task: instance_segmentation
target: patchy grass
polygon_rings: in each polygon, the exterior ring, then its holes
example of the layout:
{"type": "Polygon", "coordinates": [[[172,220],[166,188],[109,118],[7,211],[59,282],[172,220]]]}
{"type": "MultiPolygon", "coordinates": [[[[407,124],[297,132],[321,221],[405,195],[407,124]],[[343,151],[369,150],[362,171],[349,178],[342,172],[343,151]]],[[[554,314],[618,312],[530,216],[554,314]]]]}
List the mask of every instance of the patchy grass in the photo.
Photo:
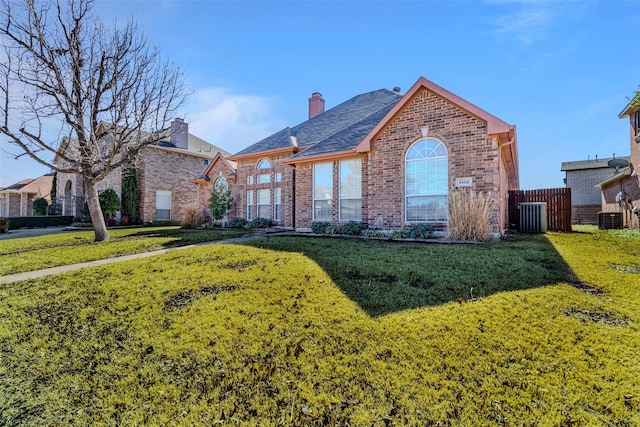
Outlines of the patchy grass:
{"type": "Polygon", "coordinates": [[[569,280],[572,275],[570,269],[554,248],[543,235],[512,236],[506,241],[496,244],[461,245],[394,243],[379,241],[309,237],[273,237],[266,240],[257,240],[246,244],[274,250],[299,252],[311,258],[325,270],[345,293],[371,316],[385,315],[392,312],[455,301],[468,301],[502,292],[535,288],[569,280]]]}
{"type": "MultiPolygon", "coordinates": [[[[398,310],[405,303],[394,303],[388,313],[371,316],[343,291],[341,282],[353,280],[326,270],[330,259],[356,259],[349,255],[354,249],[363,253],[362,262],[372,264],[368,242],[326,239],[328,247],[313,249],[322,242],[305,239],[305,254],[249,246],[213,245],[31,281],[15,283],[0,289],[0,424],[7,425],[215,425],[342,425],[365,426],[414,425],[607,425],[634,426],[640,424],[640,330],[640,300],[637,276],[607,267],[613,259],[616,264],[637,263],[637,250],[609,234],[552,234],[548,237],[573,270],[576,280],[604,291],[597,295],[565,283],[552,283],[551,275],[537,283],[533,276],[549,273],[548,255],[525,260],[543,249],[544,238],[524,238],[494,245],[512,245],[510,258],[492,264],[496,277],[509,276],[511,257],[525,271],[514,277],[513,289],[489,292],[484,297],[398,310]],[[530,275],[527,286],[517,282],[530,275]]],[[[388,259],[410,260],[422,250],[438,281],[448,276],[438,269],[446,255],[436,258],[430,246],[388,244],[378,264],[388,259]]],[[[442,246],[455,252],[461,277],[473,275],[463,270],[485,251],[496,254],[493,246],[442,246]]],[[[404,266],[387,264],[388,275],[404,266]]]]}
{"type": "Polygon", "coordinates": [[[93,242],[94,236],[93,231],[79,232],[28,238],[0,240],[0,275],[5,275],[58,266],[90,261],[171,247],[175,247],[241,236],[249,232],[245,230],[189,230],[176,227],[155,227],[151,228],[117,229],[109,231],[109,240],[102,242],[93,242]]]}

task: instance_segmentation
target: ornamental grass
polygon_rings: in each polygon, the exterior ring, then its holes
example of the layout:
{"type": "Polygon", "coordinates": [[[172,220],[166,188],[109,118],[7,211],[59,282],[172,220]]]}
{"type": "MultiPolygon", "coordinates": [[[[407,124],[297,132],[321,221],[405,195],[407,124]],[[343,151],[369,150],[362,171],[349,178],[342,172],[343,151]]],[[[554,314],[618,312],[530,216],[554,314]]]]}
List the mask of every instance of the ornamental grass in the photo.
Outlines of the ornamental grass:
{"type": "Polygon", "coordinates": [[[491,219],[495,209],[495,204],[491,195],[462,188],[457,188],[450,191],[448,199],[449,211],[449,219],[446,238],[450,240],[463,241],[472,241],[485,242],[490,240],[491,236],[491,219]]]}
{"type": "MultiPolygon", "coordinates": [[[[508,426],[640,425],[640,348],[638,274],[638,241],[591,230],[585,233],[550,234],[548,238],[572,269],[566,281],[526,286],[513,282],[514,289],[441,303],[424,302],[417,307],[371,315],[343,290],[337,270],[328,273],[313,259],[354,259],[342,240],[332,239],[332,246],[313,252],[316,240],[306,240],[307,253],[265,247],[270,239],[255,242],[254,246],[214,245],[7,285],[0,289],[0,425],[201,425],[298,426],[329,425],[352,426],[431,425],[508,426]]],[[[535,275],[552,269],[553,261],[527,249],[528,238],[520,238],[511,248],[516,255],[518,246],[532,260],[517,267],[531,269],[513,280],[535,281],[535,275]]],[[[378,252],[364,246],[360,262],[371,263],[376,252],[380,262],[414,251],[415,245],[388,244],[378,252]]],[[[421,260],[436,271],[447,254],[431,252],[421,260]]],[[[501,257],[486,267],[507,276],[511,259],[501,257]]],[[[463,262],[480,252],[456,255],[461,278],[472,275],[463,262]]],[[[442,247],[492,251],[493,244],[442,247]]],[[[387,287],[389,283],[370,277],[371,287],[387,287]]],[[[401,266],[387,264],[390,275],[401,266]]]]}

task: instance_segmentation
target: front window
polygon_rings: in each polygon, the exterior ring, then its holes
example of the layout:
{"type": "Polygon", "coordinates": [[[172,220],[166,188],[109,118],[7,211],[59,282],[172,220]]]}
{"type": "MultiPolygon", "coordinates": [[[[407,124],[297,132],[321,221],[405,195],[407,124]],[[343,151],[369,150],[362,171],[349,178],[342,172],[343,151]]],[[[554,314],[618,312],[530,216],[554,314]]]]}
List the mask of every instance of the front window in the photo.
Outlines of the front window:
{"type": "Polygon", "coordinates": [[[323,163],[317,163],[313,165],[313,219],[316,221],[332,221],[332,206],[333,184],[333,166],[332,162],[327,162],[323,163]]]}
{"type": "Polygon", "coordinates": [[[345,160],[340,161],[340,197],[339,204],[340,220],[345,221],[360,221],[362,217],[362,162],[360,158],[355,159],[345,160]]]}
{"type": "Polygon", "coordinates": [[[270,189],[261,189],[257,191],[257,217],[262,218],[270,218],[270,213],[271,209],[270,204],[270,189]]]}
{"type": "Polygon", "coordinates": [[[407,222],[433,222],[447,221],[448,215],[448,155],[447,150],[443,143],[433,138],[425,138],[414,143],[407,152],[405,162],[405,213],[407,222]]]}
{"type": "Polygon", "coordinates": [[[257,169],[267,169],[271,168],[271,164],[270,164],[269,160],[263,159],[265,160],[261,160],[258,164],[257,169]]]}
{"type": "Polygon", "coordinates": [[[246,192],[246,219],[250,221],[251,220],[253,219],[253,192],[254,191],[250,190],[246,192]]]}
{"type": "Polygon", "coordinates": [[[156,191],[156,220],[160,221],[169,220],[171,219],[171,191],[156,191]]]}
{"type": "Polygon", "coordinates": [[[280,221],[281,219],[281,206],[282,208],[281,199],[282,199],[281,194],[281,188],[274,188],[274,215],[273,217],[274,221],[280,221]]]}
{"type": "Polygon", "coordinates": [[[269,183],[270,181],[270,174],[261,174],[257,176],[257,182],[258,184],[269,183]]]}

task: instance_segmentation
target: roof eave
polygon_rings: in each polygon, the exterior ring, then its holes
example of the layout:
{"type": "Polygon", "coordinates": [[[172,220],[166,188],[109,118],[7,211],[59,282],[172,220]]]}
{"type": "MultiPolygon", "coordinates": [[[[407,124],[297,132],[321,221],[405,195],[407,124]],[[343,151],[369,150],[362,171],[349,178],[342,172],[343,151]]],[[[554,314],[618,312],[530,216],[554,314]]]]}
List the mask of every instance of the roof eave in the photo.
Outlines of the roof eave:
{"type": "Polygon", "coordinates": [[[627,167],[621,170],[617,173],[596,184],[594,187],[601,188],[606,185],[609,184],[616,182],[626,177],[632,176],[631,175],[631,168],[632,167],[628,166],[627,167]]]}
{"type": "Polygon", "coordinates": [[[296,158],[292,158],[284,160],[283,163],[292,165],[324,161],[344,159],[345,158],[354,157],[362,153],[355,152],[355,148],[350,150],[338,151],[307,156],[296,158]]]}
{"type": "Polygon", "coordinates": [[[251,159],[255,159],[270,156],[290,153],[294,154],[299,151],[305,147],[288,146],[290,147],[286,147],[268,150],[263,151],[259,151],[240,155],[236,154],[229,157],[226,159],[233,161],[237,161],[251,159]]]}

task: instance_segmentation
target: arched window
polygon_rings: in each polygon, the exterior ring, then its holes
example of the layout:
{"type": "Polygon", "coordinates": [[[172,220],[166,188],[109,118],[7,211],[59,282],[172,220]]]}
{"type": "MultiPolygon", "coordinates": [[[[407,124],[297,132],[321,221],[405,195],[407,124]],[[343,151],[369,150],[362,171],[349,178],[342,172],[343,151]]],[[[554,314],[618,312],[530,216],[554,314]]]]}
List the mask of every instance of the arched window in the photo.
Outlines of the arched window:
{"type": "Polygon", "coordinates": [[[265,160],[261,160],[258,164],[257,169],[267,169],[271,168],[271,162],[270,164],[269,160],[263,159],[265,160]]]}
{"type": "Polygon", "coordinates": [[[263,184],[271,182],[271,173],[266,169],[270,169],[272,166],[269,160],[264,159],[258,162],[257,168],[261,173],[257,175],[256,182],[257,180],[257,184],[263,184]]]}
{"type": "Polygon", "coordinates": [[[220,177],[215,181],[214,188],[217,192],[226,192],[228,189],[228,183],[225,177],[220,177]]]}
{"type": "Polygon", "coordinates": [[[448,150],[442,142],[434,138],[426,138],[416,141],[407,152],[405,160],[405,208],[406,222],[434,222],[447,221],[448,215],[447,199],[448,195],[448,150]]]}

